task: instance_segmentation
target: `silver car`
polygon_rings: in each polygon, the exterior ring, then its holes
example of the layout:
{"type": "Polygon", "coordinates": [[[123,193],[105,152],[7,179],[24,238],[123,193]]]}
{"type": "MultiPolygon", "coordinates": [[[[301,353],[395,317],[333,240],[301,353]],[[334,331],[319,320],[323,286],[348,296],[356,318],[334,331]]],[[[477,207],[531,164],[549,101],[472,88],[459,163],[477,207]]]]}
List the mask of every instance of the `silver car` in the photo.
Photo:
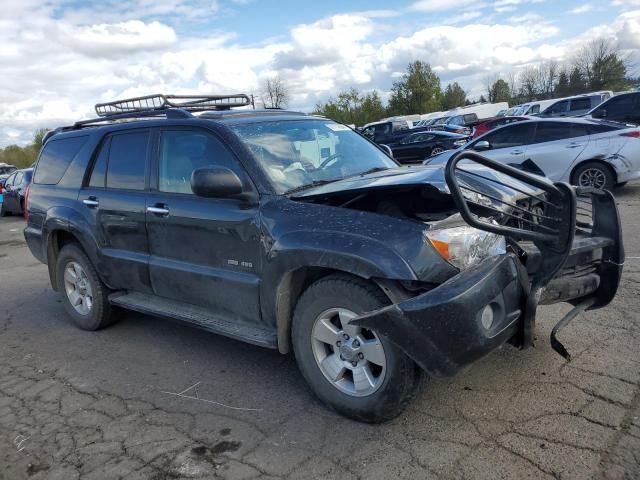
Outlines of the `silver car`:
{"type": "Polygon", "coordinates": [[[425,160],[425,164],[445,164],[454,153],[462,149],[473,149],[494,160],[517,167],[530,172],[545,176],[554,181],[565,181],[576,185],[610,189],[614,186],[640,177],[640,127],[614,122],[577,118],[562,118],[550,119],[534,118],[523,122],[513,123],[486,133],[458,150],[451,150],[425,160]]]}

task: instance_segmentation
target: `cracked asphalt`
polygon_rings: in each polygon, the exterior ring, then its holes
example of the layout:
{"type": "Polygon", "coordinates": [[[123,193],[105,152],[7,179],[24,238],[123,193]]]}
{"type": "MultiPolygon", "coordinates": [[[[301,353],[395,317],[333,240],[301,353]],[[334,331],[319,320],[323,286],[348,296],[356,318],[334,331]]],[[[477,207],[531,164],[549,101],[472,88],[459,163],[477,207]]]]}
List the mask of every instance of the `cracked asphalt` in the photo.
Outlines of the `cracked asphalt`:
{"type": "Polygon", "coordinates": [[[154,317],[129,313],[113,327],[94,333],[77,330],[65,314],[59,296],[49,288],[47,269],[32,257],[22,239],[23,220],[16,218],[0,219],[0,479],[149,479],[208,478],[357,479],[427,478],[640,479],[640,184],[615,191],[623,220],[627,259],[623,281],[615,302],[607,308],[581,315],[560,336],[574,358],[569,364],[552,351],[547,340],[552,327],[569,308],[563,305],[539,309],[537,347],[522,352],[505,346],[454,379],[426,381],[416,399],[401,417],[377,427],[349,421],[323,408],[309,392],[291,356],[285,356],[154,317]]]}

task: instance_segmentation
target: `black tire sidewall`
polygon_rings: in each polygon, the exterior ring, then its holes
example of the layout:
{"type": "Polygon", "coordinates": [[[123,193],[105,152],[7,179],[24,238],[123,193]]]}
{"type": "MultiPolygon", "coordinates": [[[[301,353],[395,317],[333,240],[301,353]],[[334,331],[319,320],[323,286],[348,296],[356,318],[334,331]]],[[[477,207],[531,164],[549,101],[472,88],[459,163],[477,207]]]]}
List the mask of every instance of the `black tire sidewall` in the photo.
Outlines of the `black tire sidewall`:
{"type": "Polygon", "coordinates": [[[340,413],[356,420],[374,423],[385,421],[395,417],[402,411],[409,400],[416,384],[416,368],[414,363],[397,347],[382,335],[378,335],[384,349],[387,363],[383,384],[371,395],[364,397],[354,397],[341,392],[325,378],[314,358],[311,344],[312,330],[315,320],[321,313],[331,308],[344,308],[359,313],[375,310],[382,307],[386,304],[379,295],[375,295],[370,288],[365,288],[360,284],[349,279],[337,276],[321,280],[309,288],[301,297],[295,310],[292,328],[292,342],[296,359],[303,376],[320,400],[340,413]]]}
{"type": "Polygon", "coordinates": [[[67,312],[71,317],[76,325],[83,330],[97,330],[109,324],[111,315],[111,307],[108,301],[106,288],[99,278],[95,269],[86,255],[80,247],[74,244],[70,244],[63,247],[58,256],[56,266],[56,281],[59,290],[63,296],[63,303],[67,312]],[[67,265],[72,261],[80,264],[86,275],[90,283],[93,295],[93,305],[89,314],[85,315],[79,314],[71,304],[66,293],[64,283],[64,272],[67,265]]]}

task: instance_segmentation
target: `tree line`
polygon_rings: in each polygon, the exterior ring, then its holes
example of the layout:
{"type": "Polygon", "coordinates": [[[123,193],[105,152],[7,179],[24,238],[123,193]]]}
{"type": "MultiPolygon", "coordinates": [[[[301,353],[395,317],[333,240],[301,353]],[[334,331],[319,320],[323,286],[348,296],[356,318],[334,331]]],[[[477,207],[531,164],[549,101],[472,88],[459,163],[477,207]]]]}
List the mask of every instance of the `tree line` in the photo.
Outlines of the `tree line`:
{"type": "Polygon", "coordinates": [[[316,105],[314,112],[344,123],[362,125],[387,117],[444,111],[478,102],[508,102],[511,106],[530,101],[556,98],[603,90],[621,91],[640,84],[640,77],[634,79],[628,75],[627,61],[612,41],[600,39],[586,44],[575,57],[565,64],[551,60],[530,66],[518,72],[509,74],[505,79],[497,74],[486,79],[486,91],[474,102],[469,99],[466,91],[456,82],[452,82],[442,89],[440,79],[427,62],[415,61],[409,64],[401,79],[393,83],[388,103],[383,105],[379,91],[363,93],[353,88],[339,93],[336,97],[316,105]]]}
{"type": "Polygon", "coordinates": [[[0,163],[6,163],[21,168],[26,168],[31,166],[36,159],[39,152],[42,146],[43,139],[48,130],[45,128],[35,130],[31,144],[23,147],[16,145],[10,145],[4,148],[0,148],[0,163]]]}

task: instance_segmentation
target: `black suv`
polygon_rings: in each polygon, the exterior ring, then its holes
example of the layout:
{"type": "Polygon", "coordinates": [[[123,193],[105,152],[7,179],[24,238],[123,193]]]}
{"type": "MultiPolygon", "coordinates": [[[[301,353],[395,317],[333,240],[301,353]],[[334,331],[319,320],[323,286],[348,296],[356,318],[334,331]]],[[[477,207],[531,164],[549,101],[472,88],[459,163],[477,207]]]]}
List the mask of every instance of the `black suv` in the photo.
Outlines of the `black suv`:
{"type": "Polygon", "coordinates": [[[48,266],[52,288],[62,292],[66,309],[79,327],[93,331],[112,323],[123,308],[176,319],[211,331],[285,353],[293,350],[303,376],[320,399],[348,417],[371,422],[384,421],[400,413],[419,383],[421,369],[435,376],[450,376],[506,342],[522,348],[532,345],[537,303],[571,302],[575,308],[552,330],[552,348],[568,356],[555,334],[579,312],[608,304],[616,293],[624,259],[616,204],[609,192],[555,184],[464,150],[444,166],[401,167],[383,149],[347,127],[324,118],[284,111],[231,110],[249,102],[245,95],[186,97],[156,95],[95,106],[100,117],[60,128],[48,135],[38,160],[28,199],[28,222],[24,235],[33,254],[48,266]]]}

